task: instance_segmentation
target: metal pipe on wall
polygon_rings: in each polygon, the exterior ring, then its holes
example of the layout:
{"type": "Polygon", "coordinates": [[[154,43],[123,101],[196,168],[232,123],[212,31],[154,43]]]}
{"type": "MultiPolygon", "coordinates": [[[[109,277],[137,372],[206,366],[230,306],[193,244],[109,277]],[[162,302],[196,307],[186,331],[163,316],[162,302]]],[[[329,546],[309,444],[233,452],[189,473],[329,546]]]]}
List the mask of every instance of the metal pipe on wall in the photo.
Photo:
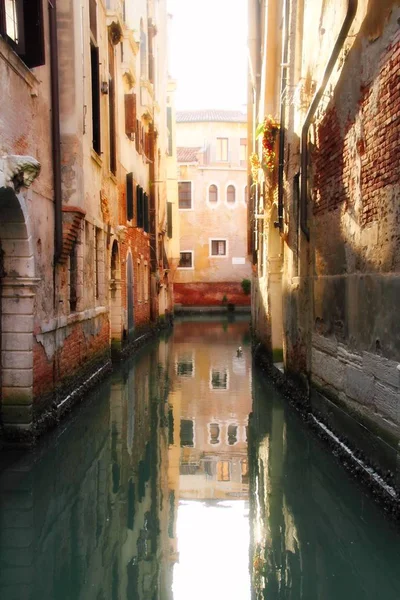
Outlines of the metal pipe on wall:
{"type": "Polygon", "coordinates": [[[55,215],[55,225],[54,240],[55,246],[54,255],[55,263],[60,259],[62,252],[62,199],[61,176],[61,146],[60,123],[60,102],[58,72],[58,48],[56,0],[48,0],[49,18],[50,63],[51,81],[52,132],[53,160],[54,209],[55,215]]]}
{"type": "Polygon", "coordinates": [[[303,126],[301,136],[301,179],[300,202],[300,227],[309,242],[310,236],[307,214],[308,192],[308,136],[311,123],[322,97],[334,66],[345,41],[356,14],[358,5],[358,0],[348,0],[347,12],[337,39],[327,64],[321,84],[315,94],[308,111],[303,126]]]}

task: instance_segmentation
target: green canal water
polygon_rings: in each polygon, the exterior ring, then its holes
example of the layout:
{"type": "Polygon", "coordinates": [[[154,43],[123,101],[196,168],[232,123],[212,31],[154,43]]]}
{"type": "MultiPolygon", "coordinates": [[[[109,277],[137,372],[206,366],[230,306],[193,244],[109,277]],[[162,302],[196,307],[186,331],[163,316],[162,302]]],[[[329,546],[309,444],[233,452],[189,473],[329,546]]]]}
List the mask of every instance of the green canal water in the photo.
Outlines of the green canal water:
{"type": "Polygon", "coordinates": [[[177,321],[172,333],[148,345],[119,368],[79,405],[56,431],[42,439],[32,454],[0,454],[0,600],[256,600],[260,599],[349,600],[400,600],[400,534],[360,487],[354,482],[285,402],[262,372],[252,365],[248,320],[197,319],[177,321]]]}

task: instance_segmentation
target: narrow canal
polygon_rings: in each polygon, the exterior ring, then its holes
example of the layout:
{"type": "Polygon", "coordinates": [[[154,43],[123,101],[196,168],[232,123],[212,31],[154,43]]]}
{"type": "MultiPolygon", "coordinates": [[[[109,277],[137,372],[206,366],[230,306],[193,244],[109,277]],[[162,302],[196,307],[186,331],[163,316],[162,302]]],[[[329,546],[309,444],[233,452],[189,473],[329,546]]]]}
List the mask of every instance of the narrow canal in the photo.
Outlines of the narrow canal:
{"type": "Polygon", "coordinates": [[[223,321],[203,318],[176,322],[173,333],[149,345],[114,372],[59,428],[40,442],[34,452],[20,456],[1,454],[0,493],[0,599],[5,600],[200,600],[298,599],[311,600],[398,600],[400,596],[400,536],[375,505],[312,434],[251,361],[248,320],[223,321]]]}

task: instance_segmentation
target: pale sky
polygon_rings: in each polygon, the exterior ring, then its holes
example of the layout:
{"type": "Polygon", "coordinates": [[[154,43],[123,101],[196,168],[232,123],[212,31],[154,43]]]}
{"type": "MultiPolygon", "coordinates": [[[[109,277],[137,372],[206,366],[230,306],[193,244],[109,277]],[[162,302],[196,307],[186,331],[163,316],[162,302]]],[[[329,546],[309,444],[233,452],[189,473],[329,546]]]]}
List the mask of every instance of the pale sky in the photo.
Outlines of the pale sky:
{"type": "Polygon", "coordinates": [[[247,99],[247,0],[168,0],[168,12],[172,15],[169,32],[169,43],[170,75],[177,81],[176,106],[177,110],[210,108],[235,110],[244,109],[247,99]]]}

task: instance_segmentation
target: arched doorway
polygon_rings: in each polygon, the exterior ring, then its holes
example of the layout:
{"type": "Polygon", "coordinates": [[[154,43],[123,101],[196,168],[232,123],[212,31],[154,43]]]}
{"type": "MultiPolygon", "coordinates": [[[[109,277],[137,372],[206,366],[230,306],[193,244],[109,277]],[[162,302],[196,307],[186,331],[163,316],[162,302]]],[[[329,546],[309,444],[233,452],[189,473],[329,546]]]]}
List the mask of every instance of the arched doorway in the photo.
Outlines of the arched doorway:
{"type": "Polygon", "coordinates": [[[120,259],[118,243],[115,239],[112,245],[110,271],[110,324],[111,346],[112,351],[117,351],[121,349],[122,329],[122,313],[121,290],[121,278],[120,259]]]}
{"type": "Polygon", "coordinates": [[[134,284],[133,265],[132,256],[129,252],[127,260],[127,310],[128,332],[128,339],[132,339],[134,332],[134,284]]]}
{"type": "Polygon", "coordinates": [[[0,372],[0,385],[1,419],[5,429],[19,430],[21,433],[29,429],[33,418],[32,404],[33,400],[33,324],[35,292],[38,281],[35,277],[35,269],[30,226],[24,198],[21,194],[16,195],[14,188],[10,187],[0,187],[0,237],[1,259],[0,282],[0,321],[1,325],[0,340],[1,355],[0,372]]]}
{"type": "Polygon", "coordinates": [[[278,214],[277,205],[274,204],[271,211],[271,215],[269,223],[268,246],[268,279],[269,301],[269,316],[271,328],[271,341],[273,360],[274,364],[281,365],[283,362],[283,319],[282,274],[283,260],[282,241],[279,229],[274,225],[278,220],[278,214]]]}

